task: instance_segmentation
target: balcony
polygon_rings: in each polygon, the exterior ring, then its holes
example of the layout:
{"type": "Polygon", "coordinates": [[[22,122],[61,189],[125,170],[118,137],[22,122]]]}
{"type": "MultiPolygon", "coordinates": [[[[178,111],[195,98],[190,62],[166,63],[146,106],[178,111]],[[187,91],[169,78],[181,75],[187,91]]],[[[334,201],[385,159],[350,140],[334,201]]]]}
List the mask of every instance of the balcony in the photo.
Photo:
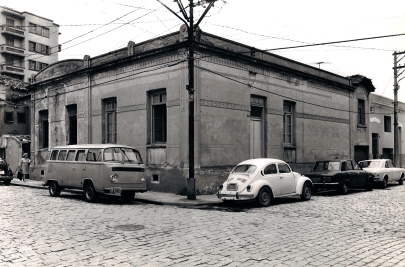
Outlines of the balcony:
{"type": "Polygon", "coordinates": [[[25,57],[25,49],[23,47],[9,46],[11,45],[2,44],[4,45],[0,45],[0,53],[3,54],[10,54],[15,56],[24,57],[25,57]]]}
{"type": "Polygon", "coordinates": [[[9,35],[15,37],[21,38],[25,38],[25,31],[17,27],[14,27],[3,25],[1,27],[1,34],[5,35],[9,35]]]}
{"type": "Polygon", "coordinates": [[[11,74],[20,76],[24,76],[24,68],[22,67],[17,66],[13,65],[9,65],[4,63],[0,63],[0,73],[3,74],[11,74]]]}

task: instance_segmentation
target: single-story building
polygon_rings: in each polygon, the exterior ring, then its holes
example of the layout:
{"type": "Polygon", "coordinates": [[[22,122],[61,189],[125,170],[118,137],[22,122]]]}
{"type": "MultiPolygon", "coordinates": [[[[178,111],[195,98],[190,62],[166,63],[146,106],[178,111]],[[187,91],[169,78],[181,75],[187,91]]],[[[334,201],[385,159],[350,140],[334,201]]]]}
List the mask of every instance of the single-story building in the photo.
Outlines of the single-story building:
{"type": "Polygon", "coordinates": [[[197,193],[212,193],[223,182],[234,165],[249,158],[269,157],[286,160],[297,172],[307,171],[315,160],[334,158],[349,158],[364,159],[368,157],[369,145],[369,94],[375,89],[370,79],[359,75],[344,77],[267,52],[198,30],[195,35],[195,92],[191,96],[186,89],[188,84],[187,37],[182,28],[176,32],[137,44],[129,42],[127,47],[92,58],[65,60],[52,64],[33,77],[29,89],[31,94],[33,174],[37,179],[42,179],[45,161],[49,156],[49,149],[54,146],[79,143],[118,143],[132,146],[139,149],[147,166],[148,188],[152,190],[177,193],[185,191],[189,165],[188,145],[189,135],[188,128],[189,106],[194,107],[194,163],[197,193]]]}

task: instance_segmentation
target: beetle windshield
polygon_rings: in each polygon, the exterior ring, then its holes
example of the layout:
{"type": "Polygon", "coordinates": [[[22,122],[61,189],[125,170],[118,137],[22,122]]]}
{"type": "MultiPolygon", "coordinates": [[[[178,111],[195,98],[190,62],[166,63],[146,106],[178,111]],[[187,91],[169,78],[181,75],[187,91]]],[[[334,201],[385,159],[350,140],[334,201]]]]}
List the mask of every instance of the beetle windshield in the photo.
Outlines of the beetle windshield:
{"type": "Polygon", "coordinates": [[[381,165],[381,161],[362,161],[361,163],[360,161],[360,166],[363,168],[379,168],[381,165]]]}
{"type": "Polygon", "coordinates": [[[253,171],[255,171],[257,167],[254,165],[239,165],[235,167],[231,173],[240,173],[251,174],[255,172],[253,171]]]}
{"type": "Polygon", "coordinates": [[[111,162],[130,163],[136,163],[141,164],[142,162],[141,156],[137,150],[129,148],[120,148],[117,147],[113,148],[108,148],[104,150],[104,161],[107,162],[111,162]]]}

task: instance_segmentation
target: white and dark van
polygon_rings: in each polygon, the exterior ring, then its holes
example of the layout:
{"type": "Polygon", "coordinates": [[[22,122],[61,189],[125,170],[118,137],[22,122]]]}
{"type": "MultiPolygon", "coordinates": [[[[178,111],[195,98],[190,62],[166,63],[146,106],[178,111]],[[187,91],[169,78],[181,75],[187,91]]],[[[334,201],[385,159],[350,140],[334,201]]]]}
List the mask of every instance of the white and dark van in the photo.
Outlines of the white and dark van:
{"type": "Polygon", "coordinates": [[[145,168],[139,151],[129,146],[113,144],[82,144],[80,145],[71,145],[55,147],[51,149],[50,158],[46,161],[45,180],[42,186],[49,186],[49,192],[52,197],[58,197],[63,189],[79,189],[84,191],[86,201],[93,202],[96,200],[98,195],[103,195],[120,196],[126,202],[133,200],[136,192],[147,192],[147,186],[145,176],[145,168]]]}

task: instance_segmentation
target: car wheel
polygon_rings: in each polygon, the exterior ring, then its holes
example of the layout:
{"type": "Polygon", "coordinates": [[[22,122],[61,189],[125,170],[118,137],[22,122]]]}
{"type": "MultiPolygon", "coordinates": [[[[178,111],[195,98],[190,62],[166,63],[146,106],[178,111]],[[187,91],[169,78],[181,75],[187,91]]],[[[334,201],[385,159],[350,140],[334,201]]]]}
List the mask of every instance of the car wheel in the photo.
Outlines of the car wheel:
{"type": "Polygon", "coordinates": [[[58,184],[57,182],[51,182],[49,188],[49,193],[51,197],[56,197],[60,196],[61,190],[61,189],[58,184]]]}
{"type": "Polygon", "coordinates": [[[9,184],[10,186],[11,181],[12,180],[4,180],[4,185],[8,186],[9,184]]]}
{"type": "Polygon", "coordinates": [[[300,196],[302,200],[309,200],[311,198],[312,194],[312,187],[310,183],[309,182],[305,182],[303,186],[302,194],[300,196]]]}
{"type": "Polygon", "coordinates": [[[398,180],[399,185],[403,185],[403,181],[404,177],[402,176],[399,180],[399,182],[398,180]]]}
{"type": "Polygon", "coordinates": [[[122,198],[124,202],[129,202],[133,200],[134,200],[135,194],[135,192],[128,192],[124,191],[123,193],[122,191],[121,198],[122,198]]]}
{"type": "Polygon", "coordinates": [[[85,200],[88,202],[95,202],[97,198],[97,192],[96,192],[92,183],[87,183],[85,186],[84,190],[85,196],[85,200]]]}
{"type": "Polygon", "coordinates": [[[372,191],[374,186],[374,182],[372,177],[369,177],[369,179],[366,185],[365,190],[368,191],[372,191]]]}
{"type": "Polygon", "coordinates": [[[261,188],[258,194],[257,199],[258,204],[262,207],[266,207],[270,205],[272,199],[272,195],[271,191],[268,187],[265,187],[261,188]]]}
{"type": "Polygon", "coordinates": [[[346,195],[348,193],[349,189],[348,183],[344,183],[341,187],[340,189],[340,193],[344,195],[346,195]]]}
{"type": "Polygon", "coordinates": [[[381,187],[384,189],[387,187],[388,179],[389,178],[385,177],[384,178],[381,184],[381,187]]]}

